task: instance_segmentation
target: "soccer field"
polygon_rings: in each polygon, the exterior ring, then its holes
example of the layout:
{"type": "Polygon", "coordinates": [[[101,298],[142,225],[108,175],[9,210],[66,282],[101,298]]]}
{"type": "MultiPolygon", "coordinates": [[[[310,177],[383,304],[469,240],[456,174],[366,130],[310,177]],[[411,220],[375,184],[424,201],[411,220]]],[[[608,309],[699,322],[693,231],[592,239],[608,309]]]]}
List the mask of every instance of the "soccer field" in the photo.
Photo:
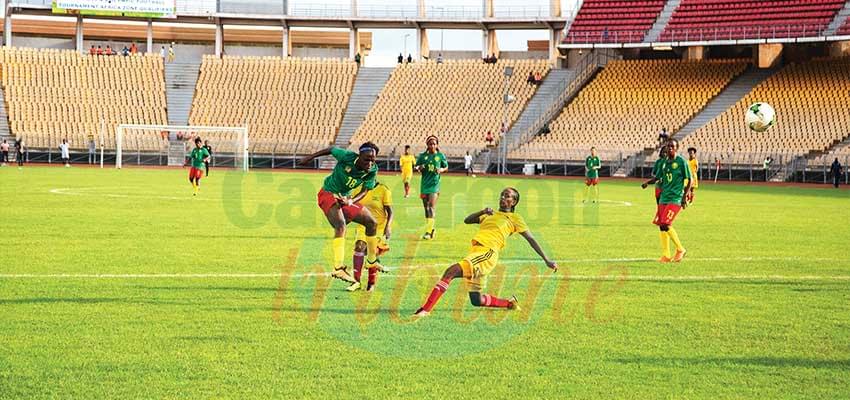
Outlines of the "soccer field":
{"type": "MultiPolygon", "coordinates": [[[[328,278],[331,230],[314,201],[325,174],[257,171],[248,174],[214,169],[195,199],[183,169],[0,168],[0,193],[5,202],[2,227],[4,259],[0,272],[0,398],[247,398],[656,398],[846,398],[850,393],[850,191],[827,188],[794,188],[702,183],[694,205],[680,214],[675,225],[688,252],[682,264],[659,264],[658,229],[650,223],[656,209],[652,189],[641,190],[637,181],[602,180],[600,205],[582,205],[582,180],[444,177],[437,213],[437,239],[425,243],[418,239],[424,222],[419,196],[404,199],[398,175],[380,176],[393,189],[396,217],[390,253],[381,259],[392,271],[379,277],[377,292],[346,293],[342,282],[328,278]],[[414,322],[411,318],[445,268],[464,257],[477,227],[462,225],[463,217],[486,206],[498,207],[498,192],[506,186],[514,186],[523,194],[518,208],[546,252],[559,263],[561,271],[551,273],[522,238],[512,237],[484,291],[519,298],[522,311],[484,310],[469,306],[463,283],[455,280],[430,317],[414,322]]],[[[350,264],[352,240],[348,240],[346,258],[350,264]]]]}

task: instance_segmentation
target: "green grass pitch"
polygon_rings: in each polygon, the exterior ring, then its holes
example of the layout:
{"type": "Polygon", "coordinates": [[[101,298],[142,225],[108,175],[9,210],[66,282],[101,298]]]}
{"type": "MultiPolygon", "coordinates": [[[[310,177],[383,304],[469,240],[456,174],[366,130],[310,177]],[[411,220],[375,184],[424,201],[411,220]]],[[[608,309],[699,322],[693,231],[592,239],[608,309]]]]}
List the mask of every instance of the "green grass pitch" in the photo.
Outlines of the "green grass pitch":
{"type": "Polygon", "coordinates": [[[850,396],[850,191],[821,188],[772,187],[702,183],[694,205],[681,213],[675,225],[689,253],[682,264],[658,264],[659,236],[651,221],[655,206],[651,189],[641,190],[637,181],[602,180],[600,205],[581,205],[583,182],[574,180],[445,177],[437,212],[437,240],[419,242],[423,217],[418,195],[404,200],[398,175],[380,176],[394,191],[396,219],[391,251],[382,261],[393,271],[380,277],[378,292],[347,294],[342,283],[327,278],[331,231],[314,202],[324,174],[256,171],[249,174],[214,170],[194,199],[184,170],[53,168],[0,168],[0,194],[3,200],[3,260],[0,266],[0,398],[460,398],[845,398],[850,396]],[[523,194],[518,208],[549,255],[560,262],[561,271],[551,274],[521,237],[511,238],[487,287],[488,293],[519,296],[523,311],[479,310],[469,305],[462,281],[455,281],[430,317],[413,323],[410,317],[447,266],[463,257],[476,227],[461,224],[464,216],[485,206],[497,206],[498,191],[510,184],[523,194]]]}

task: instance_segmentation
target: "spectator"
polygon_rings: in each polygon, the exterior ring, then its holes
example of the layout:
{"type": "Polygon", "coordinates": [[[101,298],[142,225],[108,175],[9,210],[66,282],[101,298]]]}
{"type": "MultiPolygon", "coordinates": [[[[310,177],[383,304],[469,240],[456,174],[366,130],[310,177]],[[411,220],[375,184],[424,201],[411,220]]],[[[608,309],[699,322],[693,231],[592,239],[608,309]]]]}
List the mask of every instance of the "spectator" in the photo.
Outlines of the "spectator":
{"type": "Polygon", "coordinates": [[[110,46],[108,44],[104,52],[105,55],[109,56],[114,55],[114,53],[110,46]]]}
{"type": "Polygon", "coordinates": [[[96,51],[96,55],[101,55],[103,54],[103,50],[100,45],[98,45],[96,51]]]}
{"type": "Polygon", "coordinates": [[[541,127],[537,133],[538,136],[540,136],[548,134],[552,131],[551,130],[549,127],[548,122],[547,122],[541,127]]]}
{"type": "Polygon", "coordinates": [[[658,136],[658,140],[660,145],[662,145],[668,141],[670,137],[669,133],[668,133],[666,128],[662,128],[662,129],[658,136]]]}
{"type": "Polygon", "coordinates": [[[174,42],[171,42],[171,43],[168,49],[168,57],[167,62],[172,63],[170,62],[174,62],[175,58],[174,42]]]}
{"type": "Polygon", "coordinates": [[[464,156],[464,168],[466,172],[466,175],[469,176],[473,174],[472,163],[473,158],[472,157],[469,152],[468,150],[464,156]]]}
{"type": "Polygon", "coordinates": [[[535,85],[539,85],[542,84],[543,80],[542,75],[539,71],[534,74],[534,83],[535,85]]]}
{"type": "Polygon", "coordinates": [[[130,48],[130,54],[132,55],[136,55],[138,51],[138,49],[135,43],[136,42],[132,42],[130,48]]]}
{"type": "Polygon", "coordinates": [[[604,40],[608,40],[609,36],[609,32],[607,27],[605,27],[602,33],[602,39],[604,40]]]}
{"type": "Polygon", "coordinates": [[[839,161],[837,157],[836,157],[833,162],[830,169],[833,177],[833,187],[838,188],[840,183],[840,179],[842,175],[842,166],[839,161]]]}
{"type": "Polygon", "coordinates": [[[443,57],[441,53],[438,53],[437,62],[437,64],[442,64],[443,62],[443,57]]]}
{"type": "Polygon", "coordinates": [[[358,67],[360,66],[361,62],[361,56],[359,52],[355,55],[354,60],[358,67]]]}
{"type": "Polygon", "coordinates": [[[122,50],[122,55],[126,57],[127,55],[128,57],[130,53],[130,49],[125,45],[122,50]]]}
{"type": "Polygon", "coordinates": [[[487,147],[492,147],[494,144],[494,136],[492,132],[488,130],[486,135],[486,139],[487,147]]]}
{"type": "Polygon", "coordinates": [[[0,144],[0,165],[5,166],[8,161],[9,143],[8,145],[7,140],[4,139],[2,144],[0,144]]]}
{"type": "Polygon", "coordinates": [[[770,171],[770,167],[773,160],[770,156],[768,156],[764,159],[763,163],[763,167],[765,174],[765,181],[769,181],[770,171]]]}
{"type": "Polygon", "coordinates": [[[91,55],[95,55],[97,54],[96,51],[95,45],[92,45],[89,51],[90,56],[91,55]]]}
{"type": "Polygon", "coordinates": [[[22,138],[18,138],[15,142],[16,156],[16,160],[19,167],[19,169],[23,166],[24,160],[24,145],[23,140],[22,138]]]}
{"type": "Polygon", "coordinates": [[[88,145],[88,163],[91,164],[95,164],[96,162],[96,144],[94,139],[90,138],[88,145]]]}
{"type": "Polygon", "coordinates": [[[401,52],[397,58],[398,64],[402,64],[404,59],[403,54],[402,56],[401,52]]]}
{"type": "Polygon", "coordinates": [[[164,61],[166,58],[166,51],[165,46],[162,46],[160,52],[160,56],[164,61]]]}
{"type": "Polygon", "coordinates": [[[534,73],[530,71],[527,80],[527,84],[531,84],[532,85],[536,84],[535,77],[534,73]]]}
{"type": "Polygon", "coordinates": [[[409,53],[407,57],[407,63],[409,64],[413,62],[412,55],[409,53]]]}
{"type": "Polygon", "coordinates": [[[59,147],[61,153],[61,157],[65,167],[70,167],[69,145],[68,144],[66,139],[63,139],[62,142],[59,147]]]}

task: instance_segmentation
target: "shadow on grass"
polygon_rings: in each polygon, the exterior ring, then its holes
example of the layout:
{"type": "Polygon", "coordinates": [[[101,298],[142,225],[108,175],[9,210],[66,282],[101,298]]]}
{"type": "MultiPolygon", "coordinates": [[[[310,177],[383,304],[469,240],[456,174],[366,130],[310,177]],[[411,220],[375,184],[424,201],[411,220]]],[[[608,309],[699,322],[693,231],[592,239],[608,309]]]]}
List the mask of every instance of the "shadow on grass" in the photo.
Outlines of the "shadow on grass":
{"type": "Polygon", "coordinates": [[[634,357],[632,358],[620,358],[612,359],[611,361],[627,364],[647,364],[663,366],[700,365],[720,365],[776,367],[838,369],[846,370],[850,368],[850,359],[829,360],[793,357],[707,357],[703,358],[695,357],[634,357]]]}

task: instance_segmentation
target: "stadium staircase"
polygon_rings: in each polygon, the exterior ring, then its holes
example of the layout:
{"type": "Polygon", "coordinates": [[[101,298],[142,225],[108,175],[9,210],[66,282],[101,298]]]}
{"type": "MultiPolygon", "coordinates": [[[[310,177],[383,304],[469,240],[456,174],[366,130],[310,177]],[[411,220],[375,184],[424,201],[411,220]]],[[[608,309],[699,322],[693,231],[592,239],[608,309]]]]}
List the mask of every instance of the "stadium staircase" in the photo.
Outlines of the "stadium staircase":
{"type": "Polygon", "coordinates": [[[199,76],[200,68],[200,63],[165,63],[165,72],[166,94],[168,123],[171,125],[188,125],[189,117],[193,100],[196,84],[199,76]]]}
{"type": "Polygon", "coordinates": [[[657,41],[667,25],[673,13],[679,5],[681,0],[668,0],[655,22],[645,36],[643,41],[648,43],[657,41]]]}
{"type": "MultiPolygon", "coordinates": [[[[752,67],[735,79],[719,94],[707,103],[705,107],[677,132],[673,136],[680,141],[726,111],[749,93],[757,85],[773,74],[779,69],[758,69],[752,67]]],[[[638,153],[627,158],[620,168],[612,174],[616,177],[627,177],[633,172],[635,168],[643,163],[646,158],[657,152],[658,148],[651,148],[638,153]]]]}
{"type": "Polygon", "coordinates": [[[837,34],[838,30],[844,25],[850,15],[850,0],[845,2],[845,3],[842,9],[840,9],[833,19],[824,31],[822,36],[829,36],[837,34]]]}
{"type": "Polygon", "coordinates": [[[7,140],[11,149],[13,146],[14,138],[12,137],[9,125],[8,115],[6,110],[6,106],[4,94],[4,89],[0,89],[0,144],[3,140],[7,140]]]}
{"type": "MultiPolygon", "coordinates": [[[[376,101],[378,96],[395,68],[371,68],[361,67],[358,72],[348,104],[337,136],[333,145],[344,148],[349,148],[351,139],[376,101]]],[[[332,169],[335,165],[335,160],[329,156],[321,159],[319,163],[320,169],[332,169]]]]}

